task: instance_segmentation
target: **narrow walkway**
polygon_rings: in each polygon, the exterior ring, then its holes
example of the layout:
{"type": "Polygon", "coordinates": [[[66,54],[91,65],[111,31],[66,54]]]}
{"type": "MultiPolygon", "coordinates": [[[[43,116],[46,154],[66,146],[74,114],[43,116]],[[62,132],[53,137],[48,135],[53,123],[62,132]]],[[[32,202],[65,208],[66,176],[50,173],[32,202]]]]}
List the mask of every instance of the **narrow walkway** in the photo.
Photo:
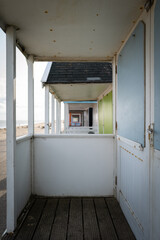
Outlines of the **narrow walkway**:
{"type": "Polygon", "coordinates": [[[32,200],[32,203],[25,210],[26,217],[24,219],[22,224],[18,227],[13,236],[7,236],[3,239],[30,240],[67,240],[119,240],[130,240],[135,239],[133,234],[124,216],[116,199],[114,198],[37,198],[32,200]]]}

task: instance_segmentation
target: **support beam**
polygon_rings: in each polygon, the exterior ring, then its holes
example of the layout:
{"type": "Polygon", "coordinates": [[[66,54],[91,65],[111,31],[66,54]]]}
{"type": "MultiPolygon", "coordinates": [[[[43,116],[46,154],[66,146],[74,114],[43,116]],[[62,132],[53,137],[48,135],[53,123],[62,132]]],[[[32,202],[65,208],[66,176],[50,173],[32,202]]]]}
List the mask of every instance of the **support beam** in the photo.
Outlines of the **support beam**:
{"type": "Polygon", "coordinates": [[[52,115],[51,122],[52,120],[51,125],[51,133],[54,134],[55,134],[55,128],[54,124],[55,118],[55,99],[53,93],[52,96],[52,108],[51,109],[52,115]]]}
{"type": "Polygon", "coordinates": [[[28,66],[28,134],[30,135],[34,135],[34,81],[33,66],[34,60],[32,55],[30,55],[27,60],[28,66]]]}
{"type": "Polygon", "coordinates": [[[66,127],[68,131],[69,125],[69,104],[67,104],[66,107],[66,127]]]}
{"type": "Polygon", "coordinates": [[[61,102],[59,102],[59,135],[61,132],[61,102]]]}
{"type": "Polygon", "coordinates": [[[64,131],[66,132],[68,128],[69,124],[69,120],[68,111],[68,103],[64,103],[64,131]]]}
{"type": "Polygon", "coordinates": [[[116,56],[114,56],[112,64],[112,81],[113,87],[112,94],[113,110],[113,134],[116,134],[116,104],[115,106],[116,102],[116,56]]]}
{"type": "Polygon", "coordinates": [[[47,85],[45,85],[45,134],[49,134],[49,86],[47,85]]]}
{"type": "Polygon", "coordinates": [[[56,100],[56,134],[59,134],[59,103],[57,99],[56,100]]]}
{"type": "Polygon", "coordinates": [[[16,136],[16,33],[14,28],[12,27],[8,27],[6,31],[6,115],[7,137],[7,232],[13,232],[16,226],[16,215],[15,186],[15,158],[16,136]]]}

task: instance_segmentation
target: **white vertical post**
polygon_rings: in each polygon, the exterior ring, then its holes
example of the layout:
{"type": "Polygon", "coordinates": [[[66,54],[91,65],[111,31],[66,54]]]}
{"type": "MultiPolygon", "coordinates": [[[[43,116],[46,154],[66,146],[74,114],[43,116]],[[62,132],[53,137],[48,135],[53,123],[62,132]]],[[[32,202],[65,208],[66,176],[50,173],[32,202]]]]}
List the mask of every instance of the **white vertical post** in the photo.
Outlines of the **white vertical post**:
{"type": "Polygon", "coordinates": [[[59,103],[57,99],[56,100],[56,134],[59,134],[59,103]]]}
{"type": "Polygon", "coordinates": [[[15,158],[16,136],[16,33],[14,28],[12,27],[8,27],[6,31],[6,101],[6,115],[7,137],[7,232],[11,232],[15,229],[16,223],[15,189],[15,158]]]}
{"type": "Polygon", "coordinates": [[[68,104],[66,103],[64,103],[64,127],[65,133],[67,131],[69,124],[68,110],[68,104]]]}
{"type": "Polygon", "coordinates": [[[28,133],[29,135],[33,135],[34,133],[34,83],[33,66],[34,60],[32,55],[30,55],[27,60],[28,66],[28,133]]]}
{"type": "Polygon", "coordinates": [[[99,135],[99,111],[98,104],[99,102],[97,100],[97,132],[99,135]]]}
{"type": "Polygon", "coordinates": [[[113,109],[113,134],[115,134],[116,128],[115,130],[116,122],[116,105],[115,107],[116,100],[115,102],[116,94],[116,56],[114,56],[112,64],[112,85],[113,83],[112,90],[113,88],[112,93],[112,101],[113,105],[112,103],[113,109]]]}
{"type": "Polygon", "coordinates": [[[52,104],[51,113],[52,111],[51,115],[52,113],[51,120],[51,133],[54,134],[55,132],[54,119],[55,121],[55,99],[53,93],[52,95],[52,104]]]}
{"type": "Polygon", "coordinates": [[[47,85],[45,85],[45,134],[49,134],[49,86],[47,85]]]}
{"type": "Polygon", "coordinates": [[[66,108],[66,127],[68,131],[69,125],[69,105],[67,103],[66,108]]]}
{"type": "Polygon", "coordinates": [[[68,130],[69,126],[69,106],[70,105],[66,104],[66,130],[68,130]]]}
{"type": "Polygon", "coordinates": [[[66,103],[64,103],[64,132],[66,132],[66,103]]]}
{"type": "Polygon", "coordinates": [[[59,101],[59,135],[61,131],[61,101],[59,101]]]}

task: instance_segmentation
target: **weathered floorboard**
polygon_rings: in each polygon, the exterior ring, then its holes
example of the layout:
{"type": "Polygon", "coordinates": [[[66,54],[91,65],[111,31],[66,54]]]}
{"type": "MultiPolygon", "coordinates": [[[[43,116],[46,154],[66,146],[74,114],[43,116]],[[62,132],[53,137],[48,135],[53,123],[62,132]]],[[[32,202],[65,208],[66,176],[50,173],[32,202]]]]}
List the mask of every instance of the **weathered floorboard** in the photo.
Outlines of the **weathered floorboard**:
{"type": "Polygon", "coordinates": [[[102,198],[96,198],[94,199],[96,211],[99,224],[100,232],[101,232],[101,236],[102,240],[118,240],[115,230],[115,229],[110,216],[104,199],[102,198]]]}
{"type": "Polygon", "coordinates": [[[89,240],[93,239],[97,240],[101,239],[99,230],[97,221],[96,216],[93,200],[94,199],[88,198],[84,199],[83,200],[83,211],[84,227],[84,238],[85,240],[89,240]]]}
{"type": "Polygon", "coordinates": [[[57,204],[58,200],[59,199],[48,199],[48,200],[44,209],[43,214],[41,218],[35,233],[33,239],[34,240],[38,240],[42,239],[44,240],[48,240],[50,235],[51,229],[55,214],[57,204]]]}
{"type": "Polygon", "coordinates": [[[5,240],[74,240],[136,240],[128,224],[116,199],[114,198],[50,198],[46,199],[42,198],[35,198],[28,210],[24,210],[22,216],[22,220],[14,233],[15,234],[7,234],[2,238],[5,240]]]}
{"type": "Polygon", "coordinates": [[[42,213],[43,209],[45,205],[46,201],[45,199],[37,199],[34,204],[26,218],[22,226],[15,239],[18,240],[27,240],[32,239],[33,235],[37,225],[42,213]]]}
{"type": "Polygon", "coordinates": [[[108,206],[110,214],[114,224],[119,240],[135,240],[135,238],[130,228],[120,207],[120,206],[115,198],[105,198],[105,200],[108,206]]]}
{"type": "Polygon", "coordinates": [[[50,240],[66,240],[67,232],[68,215],[69,211],[69,207],[70,199],[66,198],[67,199],[60,199],[59,202],[58,207],[56,213],[55,220],[53,224],[52,229],[50,240]]]}
{"type": "Polygon", "coordinates": [[[71,200],[70,207],[69,220],[68,229],[68,233],[67,240],[83,240],[83,232],[82,215],[82,210],[81,199],[79,198],[72,198],[71,200]]]}

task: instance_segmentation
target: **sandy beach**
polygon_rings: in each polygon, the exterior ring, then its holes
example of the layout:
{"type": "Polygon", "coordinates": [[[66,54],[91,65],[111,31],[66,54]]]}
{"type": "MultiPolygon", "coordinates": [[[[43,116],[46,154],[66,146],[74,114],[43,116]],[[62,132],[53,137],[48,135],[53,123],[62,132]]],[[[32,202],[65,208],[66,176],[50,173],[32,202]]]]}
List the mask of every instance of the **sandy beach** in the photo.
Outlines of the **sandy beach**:
{"type": "MultiPolygon", "coordinates": [[[[0,238],[6,228],[6,129],[0,129],[0,238]]],[[[26,126],[21,126],[16,128],[16,136],[18,137],[23,136],[28,134],[28,127],[26,126]]],[[[44,132],[44,124],[42,123],[37,123],[39,124],[35,124],[35,133],[38,134],[43,134],[44,132]]]]}

